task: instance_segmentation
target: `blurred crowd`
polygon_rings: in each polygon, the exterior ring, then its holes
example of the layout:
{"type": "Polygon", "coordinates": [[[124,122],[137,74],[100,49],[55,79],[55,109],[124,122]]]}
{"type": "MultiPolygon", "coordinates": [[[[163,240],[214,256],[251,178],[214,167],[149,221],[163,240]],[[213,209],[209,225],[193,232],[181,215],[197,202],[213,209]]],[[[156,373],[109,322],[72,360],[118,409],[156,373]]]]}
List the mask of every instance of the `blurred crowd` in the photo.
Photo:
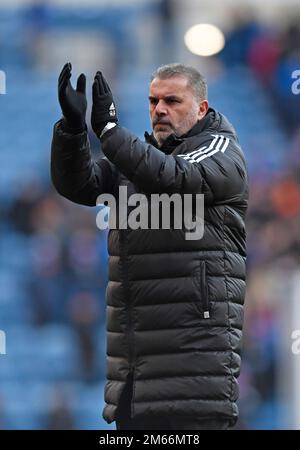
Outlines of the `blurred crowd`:
{"type": "Polygon", "coordinates": [[[68,324],[75,329],[79,337],[80,351],[82,363],[82,378],[87,381],[95,381],[104,375],[104,369],[101,374],[95,369],[99,367],[97,359],[99,355],[95,354],[96,348],[96,330],[105,325],[105,292],[107,273],[106,233],[96,228],[95,223],[95,215],[83,207],[75,206],[58,196],[50,186],[39,185],[35,182],[29,185],[17,196],[7,212],[12,228],[19,233],[23,234],[29,243],[29,260],[30,268],[27,284],[28,294],[31,304],[33,325],[39,327],[51,323],[63,323],[68,324]]]}
{"type": "Polygon", "coordinates": [[[300,104],[299,97],[292,92],[292,86],[294,79],[291,77],[293,72],[300,69],[300,30],[299,19],[300,11],[296,12],[293,18],[283,20],[277,25],[267,25],[260,22],[255,18],[241,12],[235,14],[235,24],[233,29],[228,33],[226,46],[221,56],[226,65],[231,66],[237,64],[241,64],[249,66],[272,98],[274,107],[280,116],[288,132],[292,132],[299,127],[300,104]]]}
{"type": "MultiPolygon", "coordinates": [[[[300,97],[292,92],[292,73],[300,68],[300,9],[293,19],[281,22],[277,27],[264,25],[253,17],[237,14],[235,26],[227,36],[227,44],[221,55],[221,59],[227,67],[242,65],[249,67],[272,102],[273,108],[287,137],[288,146],[284,149],[284,163],[279,173],[269,173],[267,167],[262,167],[259,173],[250,173],[250,197],[247,221],[248,262],[247,303],[245,322],[246,328],[244,343],[244,363],[240,380],[241,392],[241,406],[244,418],[248,417],[248,426],[255,428],[275,428],[281,424],[284,407],[279,398],[279,367],[280,363],[278,330],[282,327],[281,312],[287,299],[283,296],[280,287],[286,285],[286,281],[300,268],[300,97]]],[[[261,151],[272,152],[272,148],[266,148],[261,151]]],[[[266,129],[265,133],[272,133],[272,129],[266,129]]]]}

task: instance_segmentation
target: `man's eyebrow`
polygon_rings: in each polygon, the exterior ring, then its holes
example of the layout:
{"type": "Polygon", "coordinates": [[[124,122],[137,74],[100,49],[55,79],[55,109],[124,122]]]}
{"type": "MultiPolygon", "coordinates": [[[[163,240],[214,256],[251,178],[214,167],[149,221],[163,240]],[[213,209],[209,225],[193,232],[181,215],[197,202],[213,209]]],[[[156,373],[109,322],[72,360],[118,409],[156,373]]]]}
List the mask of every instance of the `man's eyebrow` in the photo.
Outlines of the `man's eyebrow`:
{"type": "MultiPolygon", "coordinates": [[[[162,97],[166,100],[170,100],[174,99],[177,100],[181,100],[181,97],[178,96],[174,94],[172,95],[168,95],[164,97],[162,97]]],[[[159,98],[152,96],[150,96],[148,97],[150,101],[152,100],[156,100],[159,98]]]]}

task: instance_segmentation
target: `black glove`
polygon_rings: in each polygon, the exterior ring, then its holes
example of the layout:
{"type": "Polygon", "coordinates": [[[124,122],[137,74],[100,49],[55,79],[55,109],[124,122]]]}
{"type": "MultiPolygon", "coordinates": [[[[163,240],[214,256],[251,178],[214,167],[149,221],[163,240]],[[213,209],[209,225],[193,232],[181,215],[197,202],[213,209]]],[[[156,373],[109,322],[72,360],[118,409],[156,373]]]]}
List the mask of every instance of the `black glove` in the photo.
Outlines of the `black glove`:
{"type": "Polygon", "coordinates": [[[108,122],[112,122],[116,123],[118,122],[116,110],[112,94],[110,89],[105,79],[100,71],[98,71],[95,76],[93,86],[93,102],[91,118],[91,123],[94,133],[99,137],[103,130],[105,126],[108,122]]]}
{"type": "Polygon", "coordinates": [[[58,94],[60,105],[64,116],[63,123],[64,130],[74,133],[79,133],[83,131],[86,125],[85,118],[87,107],[87,101],[85,92],[86,88],[86,78],[83,73],[78,77],[76,90],[74,90],[70,82],[72,68],[71,63],[66,63],[61,72],[58,82],[58,94]]]}

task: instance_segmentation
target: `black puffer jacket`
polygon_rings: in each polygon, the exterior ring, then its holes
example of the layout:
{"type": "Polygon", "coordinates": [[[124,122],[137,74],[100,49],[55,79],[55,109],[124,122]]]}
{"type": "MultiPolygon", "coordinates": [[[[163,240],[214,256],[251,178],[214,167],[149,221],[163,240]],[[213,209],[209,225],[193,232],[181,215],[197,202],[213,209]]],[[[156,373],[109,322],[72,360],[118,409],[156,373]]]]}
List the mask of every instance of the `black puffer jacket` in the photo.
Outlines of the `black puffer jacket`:
{"type": "Polygon", "coordinates": [[[238,414],[236,403],[238,396],[237,378],[239,374],[245,288],[245,234],[244,219],[247,207],[248,189],[245,160],[232,127],[224,116],[210,108],[208,114],[183,138],[169,137],[162,151],[156,148],[154,138],[146,134],[146,144],[125,129],[116,127],[105,134],[101,145],[106,157],[91,161],[87,132],[72,137],[63,131],[59,121],[55,126],[52,147],[51,174],[54,185],[59,193],[77,203],[94,206],[98,195],[104,192],[113,193],[117,198],[119,185],[127,186],[129,195],[135,192],[152,193],[203,193],[205,200],[205,225],[203,238],[199,240],[185,240],[184,230],[175,229],[141,230],[110,230],[108,239],[109,257],[109,280],[107,288],[107,382],[105,392],[104,418],[110,423],[114,420],[119,399],[129,373],[133,372],[134,382],[132,408],[132,417],[148,415],[176,414],[210,418],[228,418],[234,425],[238,414]]]}

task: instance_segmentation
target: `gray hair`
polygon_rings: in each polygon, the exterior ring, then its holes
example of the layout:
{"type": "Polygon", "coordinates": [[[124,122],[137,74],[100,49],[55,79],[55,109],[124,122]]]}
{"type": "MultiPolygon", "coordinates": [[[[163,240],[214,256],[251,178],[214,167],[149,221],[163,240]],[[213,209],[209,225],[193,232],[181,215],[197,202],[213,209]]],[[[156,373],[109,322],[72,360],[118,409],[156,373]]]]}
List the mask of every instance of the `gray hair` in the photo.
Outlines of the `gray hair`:
{"type": "Polygon", "coordinates": [[[178,75],[184,76],[188,81],[188,85],[193,91],[197,100],[198,101],[207,100],[208,94],[207,82],[201,73],[193,67],[178,63],[164,65],[160,67],[154,71],[151,77],[151,83],[154,78],[167,79],[172,77],[178,75]]]}

